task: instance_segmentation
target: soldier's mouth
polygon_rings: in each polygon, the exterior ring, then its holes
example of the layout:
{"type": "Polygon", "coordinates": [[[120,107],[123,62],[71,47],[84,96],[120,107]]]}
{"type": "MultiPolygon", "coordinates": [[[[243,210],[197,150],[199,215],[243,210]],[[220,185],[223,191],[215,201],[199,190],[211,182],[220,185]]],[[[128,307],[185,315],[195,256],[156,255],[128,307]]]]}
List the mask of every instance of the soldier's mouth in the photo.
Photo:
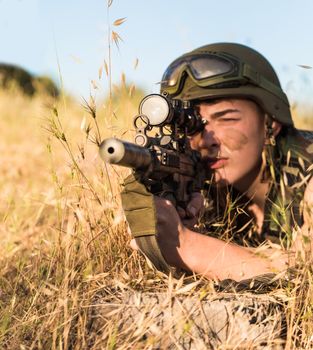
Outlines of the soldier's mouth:
{"type": "Polygon", "coordinates": [[[225,167],[228,161],[228,158],[221,157],[218,157],[214,158],[207,158],[207,160],[206,161],[210,169],[217,169],[225,167]]]}

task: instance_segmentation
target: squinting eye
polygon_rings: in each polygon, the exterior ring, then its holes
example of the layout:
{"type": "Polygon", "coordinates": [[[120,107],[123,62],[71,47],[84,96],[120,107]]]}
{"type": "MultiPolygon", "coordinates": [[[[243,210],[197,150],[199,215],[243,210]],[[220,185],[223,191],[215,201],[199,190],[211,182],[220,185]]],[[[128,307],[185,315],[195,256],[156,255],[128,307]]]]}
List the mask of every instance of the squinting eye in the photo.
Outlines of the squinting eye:
{"type": "Polygon", "coordinates": [[[230,121],[237,121],[240,119],[236,118],[221,118],[218,120],[227,122],[230,121]]]}

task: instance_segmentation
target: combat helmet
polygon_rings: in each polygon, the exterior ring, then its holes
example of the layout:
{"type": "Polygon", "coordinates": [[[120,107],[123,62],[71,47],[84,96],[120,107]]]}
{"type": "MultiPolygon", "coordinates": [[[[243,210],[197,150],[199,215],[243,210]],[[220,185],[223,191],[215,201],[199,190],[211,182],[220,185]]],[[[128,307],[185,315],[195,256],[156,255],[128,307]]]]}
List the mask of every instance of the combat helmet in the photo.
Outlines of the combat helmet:
{"type": "Polygon", "coordinates": [[[277,75],[268,60],[258,52],[251,48],[237,43],[215,43],[198,48],[179,57],[170,64],[163,75],[161,85],[161,92],[167,94],[172,98],[184,100],[205,100],[226,97],[241,97],[253,100],[267,113],[274,119],[285,125],[293,125],[288,98],[282,89],[277,75]]]}

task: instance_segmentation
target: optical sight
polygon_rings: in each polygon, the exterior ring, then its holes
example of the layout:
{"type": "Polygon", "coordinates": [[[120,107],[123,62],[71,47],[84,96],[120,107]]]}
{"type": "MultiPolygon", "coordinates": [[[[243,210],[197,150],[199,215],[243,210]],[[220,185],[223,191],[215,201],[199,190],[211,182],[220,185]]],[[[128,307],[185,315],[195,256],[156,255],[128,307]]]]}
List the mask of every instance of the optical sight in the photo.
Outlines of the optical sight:
{"type": "Polygon", "coordinates": [[[161,127],[170,125],[179,129],[183,132],[186,132],[187,135],[191,135],[202,130],[205,122],[195,111],[190,101],[184,101],[176,99],[171,99],[166,96],[158,94],[150,94],[143,98],[139,106],[139,116],[145,116],[150,127],[161,127]]]}

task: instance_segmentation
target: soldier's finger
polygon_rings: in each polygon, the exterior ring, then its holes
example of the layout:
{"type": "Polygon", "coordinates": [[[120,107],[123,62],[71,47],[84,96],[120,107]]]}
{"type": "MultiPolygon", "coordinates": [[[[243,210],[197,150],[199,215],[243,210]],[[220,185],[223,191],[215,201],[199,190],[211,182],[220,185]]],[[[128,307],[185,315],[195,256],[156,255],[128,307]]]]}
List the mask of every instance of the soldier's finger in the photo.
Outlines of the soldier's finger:
{"type": "Polygon", "coordinates": [[[182,220],[183,219],[186,217],[186,211],[182,208],[178,206],[176,209],[178,214],[182,220]]]}
{"type": "Polygon", "coordinates": [[[186,215],[191,218],[199,215],[204,206],[204,199],[200,192],[196,192],[191,195],[191,197],[190,201],[188,204],[186,210],[186,215]]]}

